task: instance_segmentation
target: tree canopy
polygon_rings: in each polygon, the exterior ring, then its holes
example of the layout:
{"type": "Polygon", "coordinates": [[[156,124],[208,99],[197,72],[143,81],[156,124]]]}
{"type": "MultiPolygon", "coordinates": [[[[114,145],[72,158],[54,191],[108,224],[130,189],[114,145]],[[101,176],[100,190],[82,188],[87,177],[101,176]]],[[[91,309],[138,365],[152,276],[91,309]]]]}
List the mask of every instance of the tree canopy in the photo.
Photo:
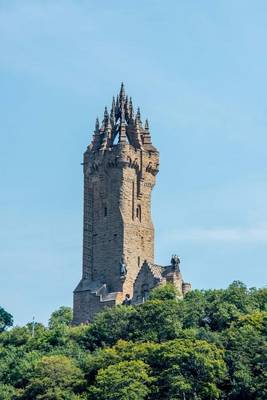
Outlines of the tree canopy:
{"type": "Polygon", "coordinates": [[[0,316],[9,315],[9,319],[3,320],[0,336],[0,400],[64,400],[76,400],[81,399],[96,400],[197,400],[225,399],[232,400],[262,400],[267,398],[267,289],[248,289],[242,282],[233,282],[227,289],[213,290],[194,290],[181,299],[173,286],[169,285],[156,288],[144,304],[136,306],[120,306],[104,309],[90,325],[71,326],[72,310],[68,307],[62,307],[51,315],[48,328],[39,323],[35,324],[35,334],[33,338],[31,324],[21,327],[8,328],[12,323],[12,317],[5,310],[0,316]]]}
{"type": "Polygon", "coordinates": [[[2,332],[7,328],[12,326],[13,324],[13,316],[7,312],[4,308],[0,307],[0,332],[2,332]]]}

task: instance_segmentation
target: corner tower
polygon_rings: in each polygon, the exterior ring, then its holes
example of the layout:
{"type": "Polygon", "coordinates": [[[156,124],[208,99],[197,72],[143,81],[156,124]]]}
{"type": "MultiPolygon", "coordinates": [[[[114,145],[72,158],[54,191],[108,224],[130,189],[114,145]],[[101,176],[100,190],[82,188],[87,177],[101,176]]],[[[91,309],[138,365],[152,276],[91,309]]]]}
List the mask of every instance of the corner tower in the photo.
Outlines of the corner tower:
{"type": "Polygon", "coordinates": [[[111,306],[121,303],[127,294],[132,297],[136,278],[144,262],[154,263],[154,229],[151,217],[151,194],[159,168],[159,154],[156,148],[152,145],[148,122],[142,123],[139,109],[134,113],[132,101],[126,94],[122,83],[119,95],[113,100],[110,112],[105,108],[103,121],[101,125],[97,119],[92,142],[84,153],[83,165],[84,179],[84,210],[83,233],[83,265],[82,278],[74,293],[74,324],[92,320],[94,314],[106,306],[111,306]]]}

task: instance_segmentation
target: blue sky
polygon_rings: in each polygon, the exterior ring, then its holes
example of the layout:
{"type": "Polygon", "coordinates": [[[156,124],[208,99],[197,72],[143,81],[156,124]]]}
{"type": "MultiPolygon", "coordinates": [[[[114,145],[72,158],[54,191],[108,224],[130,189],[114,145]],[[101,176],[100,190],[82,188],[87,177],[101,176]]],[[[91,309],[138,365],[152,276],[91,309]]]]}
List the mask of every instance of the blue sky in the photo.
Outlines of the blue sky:
{"type": "Polygon", "coordinates": [[[60,306],[72,304],[72,292],[81,275],[82,223],[82,154],[90,140],[96,116],[100,117],[123,81],[135,104],[140,106],[143,118],[149,118],[153,141],[160,151],[161,167],[153,197],[153,215],[156,231],[156,258],[159,263],[168,264],[172,253],[180,254],[184,279],[192,282],[194,288],[225,287],[234,280],[241,280],[249,286],[265,286],[267,279],[267,164],[266,160],[267,138],[267,54],[266,1],[223,0],[211,1],[176,0],[104,1],[67,0],[61,1],[20,1],[0,0],[0,119],[1,123],[0,162],[1,193],[0,200],[0,304],[15,316],[16,324],[26,323],[34,316],[39,321],[46,322],[51,312],[60,306]]]}

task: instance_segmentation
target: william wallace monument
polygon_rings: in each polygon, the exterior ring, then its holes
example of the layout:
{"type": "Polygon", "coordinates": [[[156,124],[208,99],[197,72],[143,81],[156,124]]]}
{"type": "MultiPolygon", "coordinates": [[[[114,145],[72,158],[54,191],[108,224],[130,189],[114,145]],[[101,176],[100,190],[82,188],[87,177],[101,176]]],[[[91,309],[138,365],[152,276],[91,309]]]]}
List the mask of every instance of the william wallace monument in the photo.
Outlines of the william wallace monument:
{"type": "Polygon", "coordinates": [[[191,285],[183,281],[180,269],[180,259],[176,256],[172,256],[170,265],[162,266],[154,263],[154,229],[151,217],[151,193],[156,181],[156,176],[159,170],[159,152],[152,144],[148,121],[143,126],[139,109],[134,113],[132,101],[125,93],[124,85],[122,84],[117,100],[113,99],[110,114],[105,107],[103,123],[100,125],[97,118],[92,142],[85,151],[83,161],[84,183],[83,257],[82,279],[74,291],[74,324],[78,324],[92,321],[94,315],[105,307],[111,307],[121,303],[128,304],[135,304],[142,303],[147,297],[150,290],[155,286],[171,282],[179,289],[181,296],[190,290],[191,285]]]}

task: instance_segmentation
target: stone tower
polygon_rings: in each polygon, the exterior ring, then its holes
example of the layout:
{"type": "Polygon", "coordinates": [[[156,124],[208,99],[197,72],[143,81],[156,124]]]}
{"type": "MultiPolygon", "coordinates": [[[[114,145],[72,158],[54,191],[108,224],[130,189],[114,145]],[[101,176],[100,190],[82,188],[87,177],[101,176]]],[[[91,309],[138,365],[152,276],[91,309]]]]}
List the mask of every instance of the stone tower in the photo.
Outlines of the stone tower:
{"type": "Polygon", "coordinates": [[[142,123],[139,109],[134,113],[132,99],[127,97],[122,83],[119,95],[113,100],[110,114],[106,107],[102,124],[97,119],[92,142],[84,153],[83,169],[84,173],[84,216],[83,239],[83,268],[82,279],[74,293],[74,322],[78,323],[91,320],[96,311],[107,305],[112,305],[122,302],[126,294],[133,296],[133,290],[134,282],[145,260],[150,263],[154,263],[154,229],[151,217],[151,194],[159,168],[159,154],[156,148],[152,145],[148,122],[142,123]]]}

